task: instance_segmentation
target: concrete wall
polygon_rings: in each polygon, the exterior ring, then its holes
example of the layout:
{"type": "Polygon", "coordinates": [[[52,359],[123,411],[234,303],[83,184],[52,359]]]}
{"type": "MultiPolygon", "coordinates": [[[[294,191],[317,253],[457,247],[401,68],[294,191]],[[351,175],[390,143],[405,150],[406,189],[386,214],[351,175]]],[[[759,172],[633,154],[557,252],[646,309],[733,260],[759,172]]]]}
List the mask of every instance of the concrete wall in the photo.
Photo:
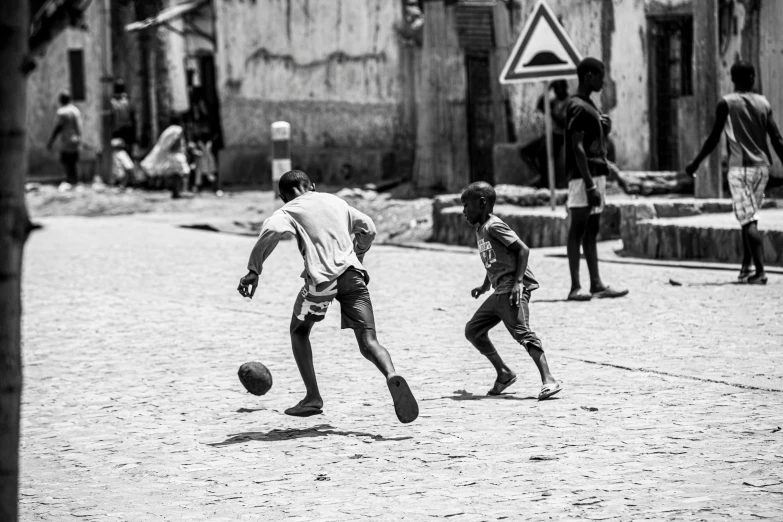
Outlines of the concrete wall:
{"type": "Polygon", "coordinates": [[[46,144],[51,133],[56,112],[59,107],[58,96],[64,90],[70,90],[70,79],[68,61],[68,51],[72,49],[82,49],[84,54],[85,100],[74,102],[83,115],[83,144],[80,176],[90,180],[95,171],[95,153],[101,149],[101,67],[102,61],[100,3],[92,2],[85,15],[85,20],[89,28],[87,32],[72,29],[68,29],[58,36],[48,47],[44,57],[37,62],[37,67],[30,75],[28,85],[28,111],[27,118],[29,166],[28,177],[32,179],[54,179],[65,178],[59,163],[58,142],[52,152],[46,151],[46,144]]]}
{"type": "MultiPolygon", "coordinates": [[[[692,5],[690,0],[550,0],[549,3],[556,15],[561,16],[564,27],[583,56],[591,56],[604,60],[609,72],[605,88],[601,95],[593,97],[596,102],[613,120],[612,137],[616,147],[618,165],[624,170],[645,170],[649,168],[650,140],[649,89],[648,85],[647,12],[654,7],[665,9],[692,5]]],[[[730,92],[732,88],[728,71],[738,56],[758,64],[757,46],[748,40],[759,37],[742,2],[735,2],[734,9],[739,30],[735,33],[731,30],[721,57],[721,76],[719,80],[722,93],[730,92]]],[[[512,106],[515,114],[519,140],[523,142],[543,132],[543,116],[535,112],[536,99],[543,91],[543,84],[524,84],[510,87],[512,106]]],[[[518,35],[536,2],[532,0],[522,0],[514,24],[514,38],[518,35]]],[[[576,79],[570,82],[571,92],[576,90],[576,79]]],[[[685,147],[691,149],[695,146],[686,139],[685,147]]],[[[773,35],[766,34],[765,39],[779,39],[773,35]]]]}
{"type": "Polygon", "coordinates": [[[222,124],[226,148],[221,154],[221,175],[224,182],[255,183],[269,178],[270,124],[278,119],[291,122],[293,161],[315,177],[330,182],[376,180],[397,170],[405,160],[396,143],[399,137],[403,91],[400,61],[400,46],[395,27],[402,19],[402,3],[394,0],[259,0],[252,2],[215,0],[215,8],[218,43],[217,62],[222,124]]]}

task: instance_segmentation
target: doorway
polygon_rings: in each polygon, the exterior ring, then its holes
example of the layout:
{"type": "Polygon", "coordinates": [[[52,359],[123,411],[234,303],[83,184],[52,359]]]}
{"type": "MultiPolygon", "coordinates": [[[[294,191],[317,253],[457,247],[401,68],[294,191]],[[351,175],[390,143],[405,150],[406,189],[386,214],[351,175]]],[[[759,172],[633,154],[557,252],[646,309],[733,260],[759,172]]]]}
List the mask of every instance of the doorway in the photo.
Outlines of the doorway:
{"type": "Polygon", "coordinates": [[[689,155],[691,137],[696,135],[693,115],[695,108],[693,96],[692,64],[693,58],[693,18],[689,15],[648,18],[649,36],[649,60],[650,122],[651,130],[650,165],[652,170],[678,170],[682,168],[683,158],[689,155]],[[681,145],[684,140],[689,144],[681,145]]]}
{"type": "Polygon", "coordinates": [[[493,162],[494,134],[494,105],[490,71],[490,57],[488,52],[469,52],[465,55],[467,74],[467,119],[471,182],[482,181],[494,184],[493,162]]]}

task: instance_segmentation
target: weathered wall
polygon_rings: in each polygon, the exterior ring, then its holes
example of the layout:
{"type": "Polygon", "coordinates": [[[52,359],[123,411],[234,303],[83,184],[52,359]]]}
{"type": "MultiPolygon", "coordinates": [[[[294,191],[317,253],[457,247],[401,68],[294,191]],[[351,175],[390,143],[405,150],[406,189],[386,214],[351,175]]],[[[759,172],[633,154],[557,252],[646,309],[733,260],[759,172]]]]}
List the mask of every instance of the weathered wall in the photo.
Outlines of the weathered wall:
{"type": "MultiPolygon", "coordinates": [[[[608,75],[605,89],[600,96],[594,96],[596,102],[613,120],[612,138],[616,146],[617,160],[620,167],[629,170],[646,170],[649,166],[650,138],[647,31],[647,11],[653,6],[664,9],[690,5],[692,0],[551,0],[549,4],[557,15],[561,16],[564,27],[583,56],[593,56],[603,60],[608,66],[608,75]]],[[[731,30],[722,50],[720,83],[721,93],[732,91],[729,73],[730,68],[738,56],[758,64],[758,43],[753,41],[756,31],[753,24],[758,21],[746,13],[744,2],[735,2],[734,7],[738,30],[736,34],[731,30]]],[[[511,87],[511,97],[517,120],[519,140],[523,142],[543,132],[543,116],[535,112],[536,99],[544,91],[541,83],[511,87]]],[[[522,29],[526,17],[533,10],[535,0],[523,0],[514,25],[515,38],[522,29]]],[[[570,81],[571,93],[576,90],[576,80],[570,81]]],[[[775,35],[768,34],[765,39],[776,39],[775,35]]],[[[683,144],[688,148],[694,148],[691,142],[683,144]]]]}
{"type": "Polygon", "coordinates": [[[85,15],[85,20],[89,28],[87,32],[68,28],[52,42],[30,76],[28,86],[27,134],[29,157],[29,177],[35,179],[64,177],[60,166],[58,143],[51,153],[46,150],[46,144],[52,130],[56,111],[59,107],[58,96],[64,90],[70,90],[70,79],[67,53],[71,49],[84,49],[85,101],[74,102],[83,115],[83,141],[81,177],[93,175],[95,152],[101,148],[101,85],[100,81],[102,58],[100,30],[102,26],[99,11],[100,3],[92,2],[85,15]]]}
{"type": "Polygon", "coordinates": [[[294,161],[304,167],[335,163],[319,173],[321,178],[338,180],[342,175],[334,170],[351,171],[354,180],[381,178],[381,173],[367,170],[376,168],[380,160],[394,154],[399,135],[403,92],[400,47],[395,27],[402,19],[401,3],[393,0],[260,0],[249,2],[234,0],[216,0],[215,5],[218,42],[217,61],[222,123],[225,143],[221,168],[225,181],[234,178],[258,182],[258,173],[237,171],[249,160],[261,165],[270,145],[269,127],[274,120],[285,120],[291,123],[294,161]],[[230,172],[224,171],[224,166],[233,165],[230,172]],[[364,150],[370,155],[361,160],[364,150]]]}

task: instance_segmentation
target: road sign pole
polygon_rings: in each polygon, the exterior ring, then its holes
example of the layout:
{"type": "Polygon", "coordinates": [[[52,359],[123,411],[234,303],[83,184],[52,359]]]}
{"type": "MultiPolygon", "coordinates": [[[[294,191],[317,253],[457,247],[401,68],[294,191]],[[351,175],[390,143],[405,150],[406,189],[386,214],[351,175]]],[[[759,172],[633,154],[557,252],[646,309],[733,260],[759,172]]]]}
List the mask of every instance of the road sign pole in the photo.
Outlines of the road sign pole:
{"type": "Polygon", "coordinates": [[[551,85],[551,81],[545,81],[544,101],[545,113],[545,128],[546,140],[547,160],[548,180],[550,191],[550,202],[552,211],[554,211],[556,206],[555,185],[555,173],[554,166],[552,126],[551,105],[549,98],[549,94],[551,85]]]}

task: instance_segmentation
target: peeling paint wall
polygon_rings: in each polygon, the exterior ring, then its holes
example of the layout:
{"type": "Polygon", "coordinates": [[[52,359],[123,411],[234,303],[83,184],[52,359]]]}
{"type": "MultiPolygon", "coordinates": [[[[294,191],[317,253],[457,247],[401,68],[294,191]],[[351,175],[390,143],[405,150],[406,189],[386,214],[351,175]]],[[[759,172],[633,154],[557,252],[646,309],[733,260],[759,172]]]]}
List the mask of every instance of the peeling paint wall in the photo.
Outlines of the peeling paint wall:
{"type": "Polygon", "coordinates": [[[83,49],[84,59],[85,100],[73,102],[82,112],[83,130],[82,171],[86,173],[95,157],[95,151],[101,149],[101,72],[102,56],[100,31],[102,26],[99,10],[100,4],[93,1],[85,15],[85,20],[89,28],[87,32],[74,29],[67,29],[49,44],[45,54],[37,63],[36,69],[31,73],[28,83],[27,139],[29,159],[28,175],[32,178],[56,177],[62,175],[57,144],[52,152],[46,151],[46,144],[51,133],[56,112],[59,107],[58,97],[61,91],[71,89],[68,59],[68,50],[83,49]]]}
{"type": "MultiPolygon", "coordinates": [[[[395,27],[402,19],[402,4],[395,0],[215,0],[218,42],[217,63],[222,126],[226,148],[243,149],[249,154],[267,154],[270,138],[270,126],[273,121],[285,120],[291,123],[293,155],[321,154],[327,154],[328,150],[393,150],[400,131],[400,116],[403,99],[400,46],[395,27]]],[[[358,177],[381,178],[380,173],[365,172],[358,177]]],[[[329,178],[335,173],[322,173],[329,178]]]]}
{"type": "MultiPolygon", "coordinates": [[[[583,56],[593,56],[606,62],[608,73],[606,90],[594,98],[599,107],[608,112],[613,121],[612,137],[616,147],[617,161],[621,168],[631,170],[643,170],[649,168],[650,140],[649,89],[648,84],[647,11],[653,3],[660,8],[681,8],[691,4],[691,0],[552,0],[548,2],[557,16],[561,16],[564,27],[583,56]]],[[[719,80],[721,93],[729,93],[732,89],[728,70],[738,57],[758,64],[758,32],[754,25],[755,21],[746,11],[746,1],[738,1],[733,4],[737,28],[736,32],[731,28],[727,31],[721,57],[721,74],[719,80]]],[[[519,140],[523,142],[543,133],[543,116],[535,112],[535,104],[539,95],[543,92],[543,84],[525,84],[511,87],[511,98],[515,114],[519,140]]],[[[518,35],[535,4],[533,0],[519,1],[520,9],[514,23],[514,37],[518,35]]],[[[569,81],[571,93],[575,91],[577,81],[569,81]]]]}

